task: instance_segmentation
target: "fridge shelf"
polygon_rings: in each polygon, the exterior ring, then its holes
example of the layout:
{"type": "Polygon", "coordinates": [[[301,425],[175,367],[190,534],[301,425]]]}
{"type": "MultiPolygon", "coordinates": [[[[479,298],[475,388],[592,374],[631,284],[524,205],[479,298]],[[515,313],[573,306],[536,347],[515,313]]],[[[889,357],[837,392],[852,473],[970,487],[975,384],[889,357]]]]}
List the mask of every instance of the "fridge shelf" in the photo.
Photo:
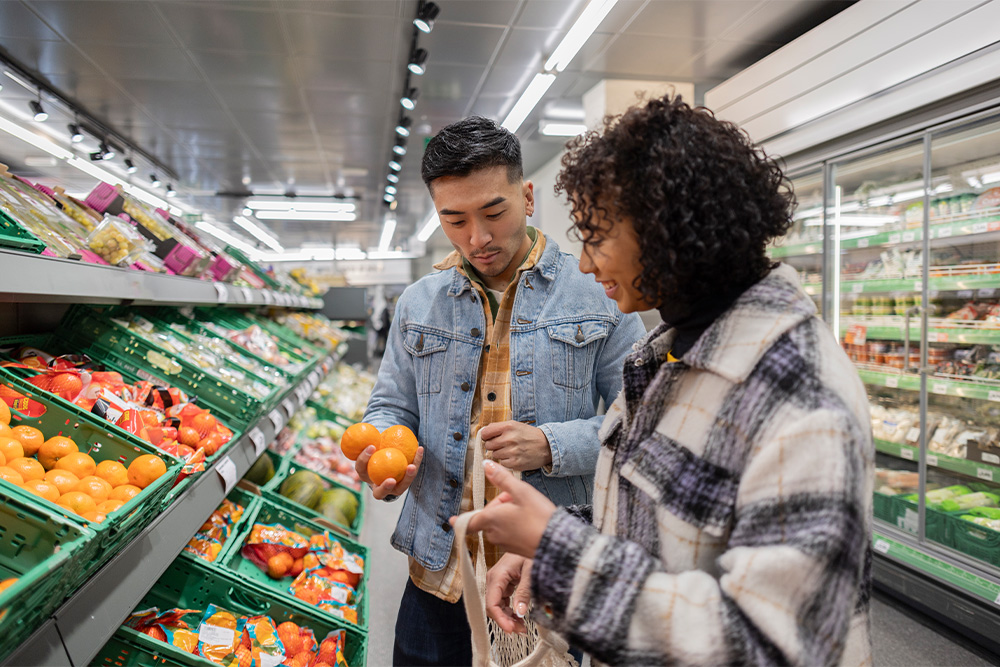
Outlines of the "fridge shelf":
{"type": "MultiPolygon", "coordinates": [[[[1000,323],[981,321],[969,321],[949,320],[941,318],[930,318],[928,322],[928,343],[982,344],[1000,345],[1000,323]]],[[[901,341],[905,340],[905,319],[899,315],[886,317],[847,317],[842,321],[841,332],[842,337],[851,325],[860,325],[865,327],[866,338],[870,340],[880,340],[901,341]]],[[[910,343],[920,342],[919,320],[911,319],[910,328],[910,343]]],[[[989,296],[993,296],[991,289],[989,296]]]]}
{"type": "MultiPolygon", "coordinates": [[[[927,380],[928,392],[932,394],[1000,402],[1000,381],[976,380],[950,376],[928,375],[927,380]]],[[[916,392],[920,392],[920,375],[916,373],[906,373],[894,369],[882,370],[883,367],[861,364],[856,364],[859,376],[866,385],[894,388],[916,392]]]]}
{"type": "MultiPolygon", "coordinates": [[[[927,453],[927,465],[951,472],[990,482],[1000,481],[1000,467],[978,462],[931,452],[927,453]]],[[[875,439],[875,447],[878,452],[906,460],[915,461],[919,460],[919,448],[908,444],[875,439]]]]}

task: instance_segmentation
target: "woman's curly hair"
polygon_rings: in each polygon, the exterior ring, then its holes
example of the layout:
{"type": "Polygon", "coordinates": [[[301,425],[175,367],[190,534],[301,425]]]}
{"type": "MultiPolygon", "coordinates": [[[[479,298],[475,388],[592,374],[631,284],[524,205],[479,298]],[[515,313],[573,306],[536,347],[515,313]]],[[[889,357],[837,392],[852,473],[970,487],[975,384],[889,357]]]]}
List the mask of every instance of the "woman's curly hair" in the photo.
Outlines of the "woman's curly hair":
{"type": "Polygon", "coordinates": [[[623,216],[632,220],[639,241],[641,270],[636,286],[649,304],[672,303],[674,307],[693,307],[705,298],[728,296],[745,289],[764,277],[773,266],[764,252],[767,242],[788,232],[795,200],[790,183],[774,160],[752,144],[747,134],[731,123],[720,121],[706,108],[692,108],[678,97],[669,95],[630,109],[620,117],[606,117],[603,135],[594,131],[570,141],[556,184],[556,194],[565,193],[570,202],[575,222],[570,233],[583,242],[600,229],[603,216],[612,221],[623,216]]]}

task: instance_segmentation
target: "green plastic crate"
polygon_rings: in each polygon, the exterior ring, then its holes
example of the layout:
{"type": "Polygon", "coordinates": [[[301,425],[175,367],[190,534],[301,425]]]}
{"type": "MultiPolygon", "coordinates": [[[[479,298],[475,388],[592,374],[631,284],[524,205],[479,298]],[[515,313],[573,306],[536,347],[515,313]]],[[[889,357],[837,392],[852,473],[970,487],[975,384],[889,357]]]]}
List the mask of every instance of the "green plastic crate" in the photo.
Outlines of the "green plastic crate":
{"type": "MultiPolygon", "coordinates": [[[[293,511],[274,502],[271,497],[266,497],[254,507],[254,511],[245,513],[222,553],[216,562],[245,582],[265,589],[272,595],[277,595],[293,606],[304,605],[316,614],[329,615],[324,611],[314,607],[290,594],[288,590],[294,578],[288,577],[275,581],[240,552],[254,524],[274,525],[278,524],[308,537],[316,533],[328,532],[341,543],[345,550],[361,556],[365,562],[365,570],[356,592],[359,621],[356,627],[363,629],[367,628],[369,616],[369,550],[355,541],[336,534],[326,526],[315,522],[301,513],[293,511]]],[[[354,624],[344,619],[344,623],[354,624]]]]}
{"type": "Polygon", "coordinates": [[[321,403],[310,398],[306,401],[306,405],[315,409],[317,418],[335,422],[342,425],[349,426],[357,422],[354,421],[345,416],[335,412],[326,407],[321,403]]]}
{"type": "MultiPolygon", "coordinates": [[[[91,665],[98,665],[112,667],[158,667],[191,664],[186,661],[180,662],[174,656],[179,650],[165,643],[156,641],[128,628],[120,628],[91,661],[91,665]],[[135,637],[145,637],[146,641],[137,641],[135,637]]],[[[208,661],[199,661],[199,665],[215,665],[208,661]]]]}
{"type": "MultiPolygon", "coordinates": [[[[267,614],[277,624],[287,621],[312,629],[319,642],[332,631],[345,629],[347,637],[345,657],[350,667],[365,667],[368,635],[357,627],[325,614],[318,614],[310,607],[289,604],[286,600],[256,586],[251,587],[244,581],[218,568],[214,568],[194,558],[180,557],[174,561],[137,606],[137,610],[158,607],[161,611],[172,608],[186,608],[204,610],[211,604],[248,616],[267,614]]],[[[215,664],[127,628],[121,628],[117,633],[140,647],[157,650],[180,665],[207,666],[215,664]]]]}
{"type": "Polygon", "coordinates": [[[76,581],[74,570],[78,562],[91,560],[97,547],[94,532],[65,519],[2,489],[0,493],[0,580],[17,577],[18,581],[0,594],[0,661],[11,652],[40,625],[72,590],[76,581]]]}
{"type": "MultiPolygon", "coordinates": [[[[295,441],[290,450],[287,452],[286,457],[289,461],[294,462],[296,457],[307,441],[312,439],[306,435],[306,431],[315,423],[323,421],[329,421],[345,429],[353,424],[344,417],[327,411],[325,415],[320,415],[320,410],[316,410],[317,418],[316,422],[310,422],[308,426],[295,434],[295,441]]],[[[360,479],[357,483],[359,488],[355,489],[352,484],[337,477],[334,473],[325,471],[313,470],[316,472],[356,491],[361,492],[361,484],[360,479]]],[[[336,445],[339,449],[339,438],[336,445]]],[[[333,459],[328,459],[328,461],[333,461],[333,459]]],[[[352,461],[352,468],[354,468],[352,461]]]]}
{"type": "Polygon", "coordinates": [[[0,480],[0,492],[23,499],[72,522],[86,527],[95,533],[97,546],[94,556],[89,561],[76,563],[77,581],[81,582],[111,557],[145,527],[160,513],[163,500],[181,469],[182,463],[150,445],[139,441],[120,429],[97,417],[75,409],[72,405],[34,387],[0,367],[0,383],[10,386],[20,394],[43,405],[46,411],[40,417],[28,417],[12,408],[12,425],[30,425],[42,431],[47,439],[59,434],[72,438],[82,452],[90,454],[96,462],[115,460],[127,466],[140,455],[151,454],[160,456],[167,465],[166,473],[156,480],[125,506],[108,514],[104,523],[89,521],[48,500],[34,495],[12,484],[0,480]]]}
{"type": "Polygon", "coordinates": [[[960,515],[948,517],[951,536],[951,546],[955,549],[972,557],[995,566],[1000,566],[1000,532],[961,519],[960,515]]]}
{"type": "Polygon", "coordinates": [[[311,352],[313,356],[325,354],[328,352],[326,349],[302,336],[288,327],[267,317],[262,316],[252,312],[239,313],[240,314],[281,339],[298,347],[305,352],[311,352]]]}
{"type": "Polygon", "coordinates": [[[283,387],[274,387],[269,395],[261,399],[228,384],[209,372],[183,359],[166,352],[88,307],[76,306],[66,313],[59,330],[60,336],[74,343],[89,344],[103,351],[104,356],[110,355],[119,366],[143,378],[164,380],[189,394],[198,396],[204,405],[226,417],[229,423],[245,428],[256,421],[259,416],[280,397],[283,387]]]}
{"type": "Polygon", "coordinates": [[[4,211],[0,210],[0,247],[10,248],[35,254],[41,254],[46,248],[46,244],[18,223],[4,211]]]}
{"type": "Polygon", "coordinates": [[[250,514],[256,511],[257,506],[262,502],[262,497],[258,490],[236,486],[225,498],[244,507],[243,515],[233,526],[215,561],[204,560],[193,554],[182,550],[186,557],[198,560],[213,567],[219,567],[225,554],[236,540],[242,521],[250,514]]]}
{"type": "Polygon", "coordinates": [[[200,307],[195,309],[195,313],[203,320],[213,322],[225,328],[240,331],[256,325],[274,338],[278,348],[294,361],[306,362],[317,361],[327,353],[322,351],[298,336],[282,325],[260,318],[251,317],[241,312],[223,308],[212,308],[200,307]]]}
{"type": "Polygon", "coordinates": [[[272,289],[277,289],[281,287],[280,283],[273,278],[257,266],[256,262],[250,259],[244,252],[233,246],[227,245],[224,252],[242,264],[250,271],[256,275],[267,285],[272,289]]]}
{"type": "MultiPolygon", "coordinates": [[[[918,509],[917,503],[905,500],[900,496],[894,496],[882,494],[875,492],[873,498],[873,508],[875,518],[880,519],[904,531],[916,534],[917,530],[916,526],[918,509]]],[[[926,507],[925,522],[925,536],[930,540],[946,546],[952,546],[949,514],[926,507]]]]}
{"type": "Polygon", "coordinates": [[[291,475],[301,470],[308,470],[318,475],[327,489],[334,488],[341,488],[350,491],[358,500],[358,510],[353,522],[348,526],[332,521],[332,525],[341,527],[350,536],[355,537],[360,534],[364,518],[365,502],[365,494],[357,490],[352,489],[339,482],[295,462],[289,456],[281,470],[277,471],[274,477],[263,489],[265,498],[291,510],[307,517],[327,519],[313,509],[284,497],[279,494],[282,483],[291,475]]]}

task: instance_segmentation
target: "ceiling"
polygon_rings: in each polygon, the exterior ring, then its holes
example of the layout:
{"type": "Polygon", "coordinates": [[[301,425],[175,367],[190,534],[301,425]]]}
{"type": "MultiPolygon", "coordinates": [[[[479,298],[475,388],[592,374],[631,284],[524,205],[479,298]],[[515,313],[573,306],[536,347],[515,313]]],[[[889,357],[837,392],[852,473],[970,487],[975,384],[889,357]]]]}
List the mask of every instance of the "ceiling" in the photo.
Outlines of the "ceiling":
{"type": "MultiPolygon", "coordinates": [[[[286,248],[306,243],[377,245],[385,209],[382,200],[418,0],[0,0],[0,57],[12,60],[98,121],[113,128],[174,172],[179,201],[226,221],[243,208],[243,199],[216,193],[341,194],[360,198],[357,223],[268,222],[286,248]]],[[[604,78],[695,82],[697,96],[853,3],[845,0],[620,0],[521,128],[527,174],[559,153],[564,140],[539,136],[536,128],[546,108],[582,110],[582,94],[604,78]]],[[[431,207],[419,175],[419,160],[424,140],[445,125],[473,113],[501,119],[586,4],[586,0],[436,0],[441,10],[431,34],[419,34],[419,45],[429,51],[426,74],[410,81],[420,89],[398,192],[398,225],[393,245],[405,244],[431,207]]],[[[87,192],[95,180],[0,132],[0,161],[33,180],[62,183],[69,192],[87,192]]],[[[72,116],[51,97],[41,96],[52,116],[44,125],[30,122],[27,105],[36,94],[0,74],[0,114],[66,141],[72,116]]],[[[134,155],[139,171],[131,177],[124,173],[120,158],[100,165],[145,186],[156,168],[134,155]]],[[[86,152],[96,147],[95,139],[79,145],[86,152]]]]}

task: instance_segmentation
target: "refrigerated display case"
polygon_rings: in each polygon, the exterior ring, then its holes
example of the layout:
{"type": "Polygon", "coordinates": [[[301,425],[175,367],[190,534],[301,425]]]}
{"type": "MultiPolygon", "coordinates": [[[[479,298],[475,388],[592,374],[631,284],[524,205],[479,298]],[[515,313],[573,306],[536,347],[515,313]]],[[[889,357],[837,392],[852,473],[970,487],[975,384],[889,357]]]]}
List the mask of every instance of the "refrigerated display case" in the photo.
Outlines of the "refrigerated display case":
{"type": "Polygon", "coordinates": [[[876,581],[915,601],[995,649],[1000,606],[1000,107],[972,117],[935,125],[847,154],[835,155],[791,173],[798,200],[792,232],[771,250],[773,257],[797,267],[808,292],[822,295],[822,315],[839,337],[867,389],[876,454],[875,521],[876,581]]]}

